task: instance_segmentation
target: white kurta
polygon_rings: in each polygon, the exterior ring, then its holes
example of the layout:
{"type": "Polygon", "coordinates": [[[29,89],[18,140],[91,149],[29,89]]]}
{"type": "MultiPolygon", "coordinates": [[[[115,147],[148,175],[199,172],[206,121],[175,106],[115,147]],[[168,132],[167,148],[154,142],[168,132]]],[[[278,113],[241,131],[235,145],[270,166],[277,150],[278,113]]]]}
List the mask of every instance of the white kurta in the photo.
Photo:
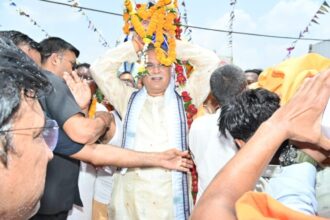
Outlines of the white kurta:
{"type": "MultiPolygon", "coordinates": [[[[145,168],[141,169],[137,168],[135,169],[129,169],[125,175],[117,174],[116,173],[112,197],[113,202],[110,205],[110,218],[113,219],[173,219],[172,204],[172,177],[170,171],[160,168],[145,168]]],[[[135,150],[149,152],[159,152],[169,149],[168,142],[168,135],[165,120],[164,104],[164,97],[152,97],[148,96],[144,105],[139,119],[137,133],[135,143],[135,150]]]]}
{"type": "MultiPolygon", "coordinates": [[[[80,195],[83,204],[83,208],[74,204],[72,210],[70,210],[67,220],[88,220],[92,219],[92,205],[93,197],[99,198],[101,193],[102,193],[102,198],[106,198],[109,202],[112,188],[109,184],[112,184],[112,180],[110,174],[106,173],[100,178],[99,176],[102,174],[98,174],[103,171],[98,172],[93,165],[81,161],[79,176],[78,180],[78,184],[80,195]],[[108,183],[108,188],[103,187],[104,191],[99,193],[98,191],[94,192],[94,187],[98,187],[98,190],[100,191],[102,183],[105,185],[108,183]]],[[[116,133],[118,133],[118,142],[112,144],[120,145],[121,141],[121,123],[119,123],[119,130],[116,126],[116,133]]],[[[96,103],[96,111],[108,111],[102,104],[96,103]]],[[[111,144],[111,141],[117,141],[116,134],[110,142],[108,143],[111,144]]]]}
{"type": "MultiPolygon", "coordinates": [[[[116,174],[114,178],[114,185],[110,207],[110,218],[119,220],[142,219],[150,220],[151,219],[174,219],[172,184],[172,175],[170,171],[160,168],[137,168],[133,169],[128,169],[126,175],[116,174]]],[[[134,48],[131,42],[127,42],[107,52],[106,56],[96,61],[92,66],[92,75],[99,87],[111,103],[124,119],[126,113],[129,99],[134,90],[126,85],[117,78],[116,74],[120,66],[124,61],[135,62],[137,58],[134,48]]],[[[136,138],[134,141],[134,149],[138,151],[155,152],[165,151],[174,147],[169,145],[169,134],[165,119],[165,101],[163,96],[155,97],[148,96],[139,115],[136,138]]],[[[193,99],[193,103],[197,106],[202,103],[209,93],[209,79],[212,72],[217,66],[219,61],[217,56],[212,52],[191,44],[177,41],[177,58],[185,60],[189,60],[194,67],[194,71],[187,84],[186,91],[188,91],[193,99]]]]}
{"type": "MultiPolygon", "coordinates": [[[[117,167],[110,166],[102,168],[101,168],[97,170],[95,183],[94,186],[94,200],[107,205],[110,203],[111,199],[111,195],[113,187],[113,175],[111,175],[115,172],[116,168],[117,167]]],[[[122,138],[122,124],[121,120],[117,114],[113,111],[110,113],[114,115],[115,125],[116,129],[114,134],[110,141],[107,143],[114,146],[121,146],[122,138]]]]}
{"type": "Polygon", "coordinates": [[[198,188],[197,201],[202,194],[219,170],[223,168],[228,161],[234,156],[237,150],[236,146],[232,137],[231,137],[229,133],[227,138],[222,135],[219,131],[218,124],[218,119],[220,115],[220,108],[216,113],[212,114],[208,114],[200,117],[195,120],[192,124],[189,134],[189,146],[192,153],[194,157],[193,158],[197,169],[198,175],[198,188]]]}

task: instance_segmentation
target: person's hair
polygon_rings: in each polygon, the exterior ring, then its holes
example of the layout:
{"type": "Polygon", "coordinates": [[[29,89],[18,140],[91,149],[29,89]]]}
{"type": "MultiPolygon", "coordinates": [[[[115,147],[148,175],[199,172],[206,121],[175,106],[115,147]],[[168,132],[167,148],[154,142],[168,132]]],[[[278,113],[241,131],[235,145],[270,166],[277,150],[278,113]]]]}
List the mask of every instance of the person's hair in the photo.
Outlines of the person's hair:
{"type": "Polygon", "coordinates": [[[244,71],[245,73],[250,72],[251,72],[255,73],[259,76],[262,71],[262,69],[248,69],[244,71]]]}
{"type": "Polygon", "coordinates": [[[220,115],[219,120],[219,129],[222,134],[226,137],[226,130],[235,139],[239,139],[245,142],[252,136],[261,124],[263,122],[267,120],[280,106],[280,99],[277,94],[261,88],[251,90],[247,90],[237,96],[232,98],[226,105],[222,106],[220,115]]]}
{"type": "Polygon", "coordinates": [[[119,79],[122,75],[131,75],[134,80],[133,74],[132,76],[131,72],[122,72],[118,75],[119,79]]]}
{"type": "Polygon", "coordinates": [[[22,51],[15,46],[9,39],[0,37],[0,161],[7,167],[7,154],[8,150],[12,149],[10,132],[8,132],[12,126],[12,119],[19,116],[16,115],[20,105],[22,92],[26,96],[33,98],[37,98],[51,91],[52,87],[50,83],[42,72],[42,70],[22,51]]]}
{"type": "Polygon", "coordinates": [[[0,37],[4,37],[9,39],[17,46],[28,45],[29,47],[38,51],[40,51],[40,44],[32,39],[27,35],[18,31],[12,30],[8,31],[0,31],[0,37]]]}
{"type": "Polygon", "coordinates": [[[240,93],[245,89],[247,85],[245,76],[243,70],[238,67],[234,65],[228,65],[230,64],[219,67],[215,70],[214,71],[211,76],[210,81],[211,92],[212,94],[220,105],[221,106],[225,104],[231,97],[235,96],[240,93]]]}
{"type": "Polygon", "coordinates": [[[50,37],[40,42],[41,50],[40,49],[41,55],[41,62],[44,63],[45,63],[48,58],[54,53],[59,53],[67,51],[70,51],[74,53],[76,57],[78,57],[80,53],[78,49],[69,43],[62,39],[57,37],[50,37]]]}
{"type": "Polygon", "coordinates": [[[77,69],[83,67],[87,68],[88,70],[90,68],[90,64],[88,63],[79,63],[81,64],[77,64],[75,68],[77,69]]]}

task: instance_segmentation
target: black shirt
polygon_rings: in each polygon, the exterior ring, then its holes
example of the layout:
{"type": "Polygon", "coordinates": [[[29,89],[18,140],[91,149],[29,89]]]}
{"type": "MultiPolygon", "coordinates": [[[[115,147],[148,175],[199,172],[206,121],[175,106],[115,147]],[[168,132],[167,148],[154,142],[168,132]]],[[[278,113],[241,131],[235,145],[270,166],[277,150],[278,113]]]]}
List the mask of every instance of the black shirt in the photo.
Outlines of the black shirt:
{"type": "Polygon", "coordinates": [[[76,102],[70,90],[63,79],[49,72],[45,71],[45,75],[52,84],[54,89],[50,94],[44,97],[40,98],[40,103],[43,109],[49,118],[56,120],[59,126],[59,133],[58,142],[54,152],[54,158],[48,163],[47,170],[44,194],[41,199],[41,206],[38,213],[48,215],[70,210],[73,204],[82,205],[79,193],[78,184],[80,161],[69,157],[71,155],[76,153],[81,150],[84,145],[73,141],[68,136],[63,129],[64,123],[71,117],[77,114],[83,114],[80,108],[76,102]]]}

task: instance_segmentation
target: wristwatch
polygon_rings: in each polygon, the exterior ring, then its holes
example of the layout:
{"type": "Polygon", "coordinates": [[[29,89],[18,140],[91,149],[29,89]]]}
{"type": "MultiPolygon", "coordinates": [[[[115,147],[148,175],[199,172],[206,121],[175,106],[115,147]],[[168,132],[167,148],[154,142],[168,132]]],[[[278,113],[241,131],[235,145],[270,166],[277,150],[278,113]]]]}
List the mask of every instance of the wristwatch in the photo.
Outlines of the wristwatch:
{"type": "Polygon", "coordinates": [[[310,156],[301,150],[296,148],[291,144],[290,144],[283,149],[279,157],[280,165],[283,166],[288,166],[294,164],[300,163],[307,162],[311,164],[316,167],[318,167],[318,162],[315,160],[310,156]]]}

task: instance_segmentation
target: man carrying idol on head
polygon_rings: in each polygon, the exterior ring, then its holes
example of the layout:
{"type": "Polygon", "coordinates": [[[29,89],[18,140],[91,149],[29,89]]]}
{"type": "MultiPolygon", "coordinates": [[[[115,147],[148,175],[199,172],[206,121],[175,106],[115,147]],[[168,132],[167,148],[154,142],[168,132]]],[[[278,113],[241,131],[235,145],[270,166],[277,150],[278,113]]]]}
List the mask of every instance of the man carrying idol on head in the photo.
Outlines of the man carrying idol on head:
{"type": "MultiPolygon", "coordinates": [[[[175,29],[174,20],[178,15],[176,3],[169,0],[159,0],[155,5],[141,4],[135,10],[130,0],[125,0],[126,9],[124,16],[126,31],[128,31],[127,25],[131,25],[135,31],[135,35],[132,39],[110,50],[92,65],[92,75],[101,90],[124,120],[123,147],[140,151],[163,151],[174,147],[183,151],[187,151],[187,134],[188,130],[187,119],[185,112],[185,105],[198,106],[203,103],[210,90],[209,81],[211,73],[218,67],[219,59],[215,53],[195,45],[175,39],[175,29]],[[140,62],[139,76],[142,80],[144,86],[139,90],[128,86],[117,78],[118,70],[124,61],[133,62],[140,62]],[[174,65],[177,59],[187,61],[193,66],[193,70],[185,86],[176,87],[176,75],[174,65]],[[182,92],[186,97],[184,102],[181,96],[182,92]]],[[[141,168],[127,169],[123,168],[120,173],[115,174],[111,203],[109,209],[110,219],[127,219],[188,220],[192,205],[189,180],[187,173],[157,168],[141,168]]]]}

